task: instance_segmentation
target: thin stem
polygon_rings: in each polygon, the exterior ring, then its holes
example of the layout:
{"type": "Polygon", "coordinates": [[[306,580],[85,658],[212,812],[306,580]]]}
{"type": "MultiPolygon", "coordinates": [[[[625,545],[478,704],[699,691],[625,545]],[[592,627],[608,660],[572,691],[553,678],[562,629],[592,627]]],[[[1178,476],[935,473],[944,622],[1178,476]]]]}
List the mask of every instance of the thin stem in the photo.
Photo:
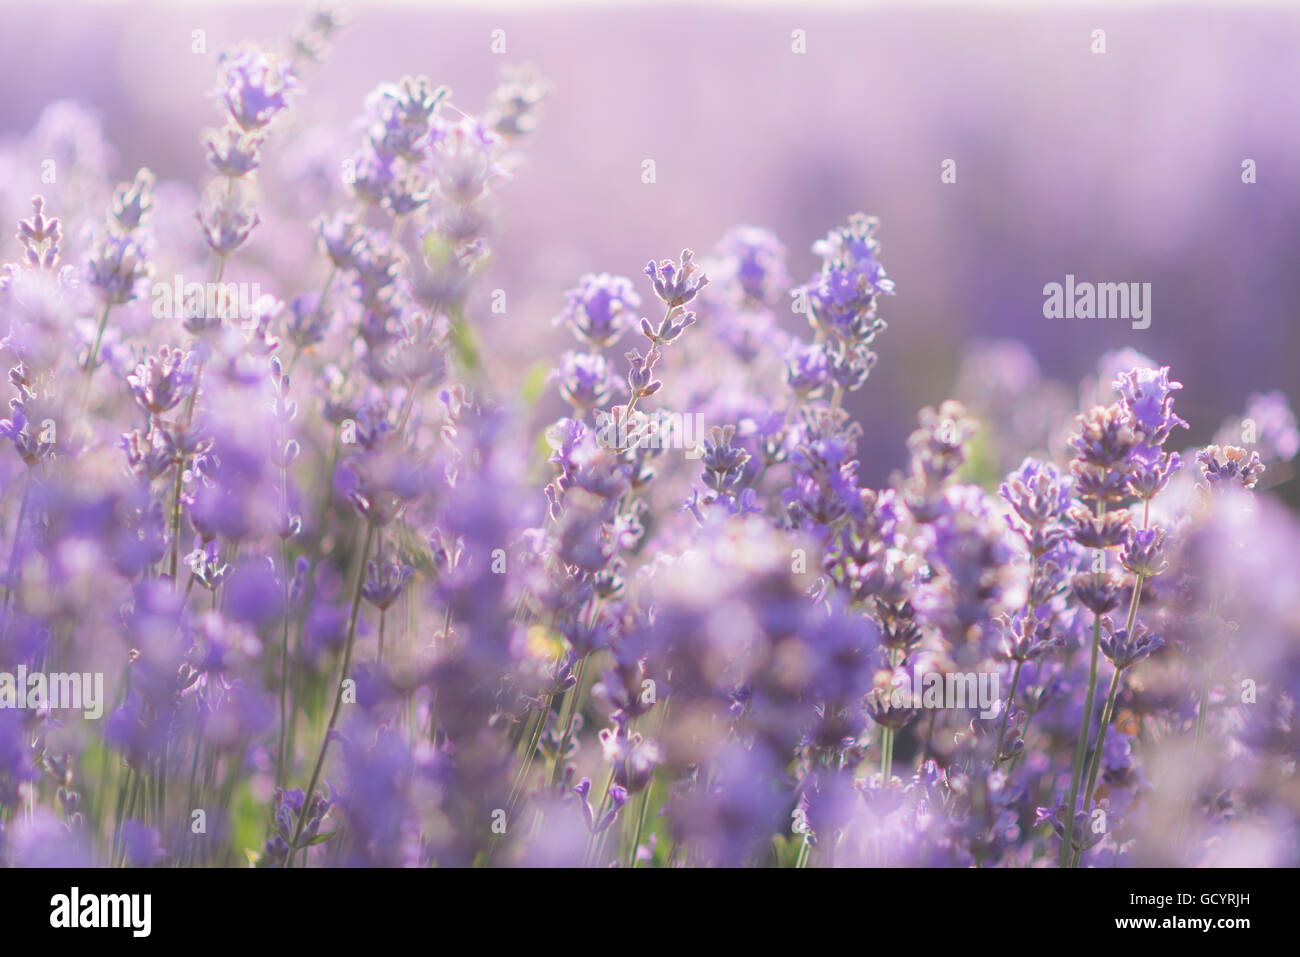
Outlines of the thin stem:
{"type": "MultiPolygon", "coordinates": [[[[893,728],[882,724],[881,731],[881,780],[883,785],[888,785],[892,775],[892,764],[894,740],[895,733],[893,728]]],[[[891,671],[899,665],[895,651],[891,649],[888,653],[888,659],[891,671]]]]}
{"type": "Polygon", "coordinates": [[[176,462],[174,467],[175,475],[173,490],[173,500],[171,520],[171,540],[169,570],[174,591],[178,586],[179,546],[179,538],[181,518],[181,496],[182,492],[185,457],[182,455],[176,462]]]}
{"type": "MultiPolygon", "coordinates": [[[[1117,668],[1112,677],[1102,717],[1087,783],[1083,806],[1085,810],[1090,807],[1102,760],[1104,745],[1109,725],[1113,719],[1116,700],[1123,669],[1117,668]]],[[[1074,852],[1072,866],[1077,867],[1082,855],[1082,847],[1074,852]]]]}
{"type": "Polygon", "coordinates": [[[803,841],[795,865],[796,869],[802,869],[806,867],[807,862],[810,850],[810,841],[806,832],[803,836],[803,841]]]}
{"type": "Polygon", "coordinates": [[[1011,708],[1017,689],[1023,665],[1023,659],[1017,659],[1009,692],[1006,705],[1000,727],[995,755],[995,766],[1000,764],[1003,759],[1003,746],[1011,708]]]}
{"type": "Polygon", "coordinates": [[[635,869],[637,861],[637,853],[647,817],[651,791],[651,783],[648,782],[642,796],[640,811],[628,857],[628,867],[635,869]]]}
{"type": "Polygon", "coordinates": [[[288,539],[282,540],[282,560],[284,583],[283,591],[284,603],[284,611],[282,617],[282,640],[280,670],[280,742],[276,781],[278,787],[283,787],[285,770],[287,762],[288,720],[288,660],[290,603],[289,566],[289,552],[288,539]]]}
{"type": "MultiPolygon", "coordinates": [[[[1068,867],[1074,836],[1075,808],[1090,730],[1095,699],[1100,633],[1100,615],[1094,611],[1089,676],[1067,803],[1065,809],[1064,834],[1058,865],[1063,868],[1068,867]]],[[[1098,515],[1104,517],[1106,510],[1106,501],[1100,503],[1098,515]]],[[[1102,569],[1099,564],[1096,573],[1097,582],[1101,581],[1102,569]]],[[[1098,549],[1099,556],[1104,556],[1104,549],[1098,549]]]]}
{"type": "MultiPolygon", "coordinates": [[[[1013,704],[1024,661],[1023,659],[1017,659],[1012,681],[1000,727],[995,756],[995,767],[1000,765],[1002,758],[1002,750],[1011,708],[1013,704]]],[[[1031,561],[1028,602],[1024,619],[1024,628],[1029,629],[1034,628],[1034,614],[1035,608],[1034,591],[1037,580],[1039,565],[1039,556],[1035,552],[1031,561]]]]}
{"type": "Polygon", "coordinates": [[[111,309],[111,303],[106,303],[101,312],[97,327],[96,336],[85,367],[88,376],[94,373],[98,359],[98,355],[106,329],[108,317],[111,309]]]}
{"type": "Polygon", "coordinates": [[[559,781],[564,763],[564,755],[571,737],[575,715],[578,709],[575,699],[580,692],[584,677],[585,667],[591,653],[586,653],[580,660],[575,671],[575,684],[566,691],[561,707],[560,720],[563,729],[550,776],[550,783],[552,787],[559,781]]]}
{"type": "Polygon", "coordinates": [[[306,819],[306,809],[309,807],[323,768],[331,737],[340,713],[343,697],[343,683],[350,669],[365,573],[365,563],[374,535],[374,525],[367,521],[367,529],[361,553],[351,608],[348,632],[346,637],[343,660],[333,706],[309,784],[306,790],[304,807],[299,816],[286,867],[291,866],[306,819]]]}
{"type": "Polygon", "coordinates": [[[6,568],[5,597],[2,609],[6,611],[13,593],[15,582],[15,567],[20,544],[22,527],[25,520],[31,484],[31,470],[29,467],[25,473],[22,497],[15,526],[8,564],[6,568]]]}

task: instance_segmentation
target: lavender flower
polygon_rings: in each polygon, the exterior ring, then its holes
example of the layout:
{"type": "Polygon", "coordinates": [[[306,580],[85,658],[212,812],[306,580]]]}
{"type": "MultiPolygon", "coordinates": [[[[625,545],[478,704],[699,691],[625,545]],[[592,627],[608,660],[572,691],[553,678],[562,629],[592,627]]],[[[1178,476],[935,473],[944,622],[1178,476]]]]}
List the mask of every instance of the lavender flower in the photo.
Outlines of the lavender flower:
{"type": "Polygon", "coordinates": [[[0,350],[10,355],[0,489],[0,865],[255,866],[1099,866],[1136,863],[1296,862],[1291,821],[1300,601],[1286,574],[1300,552],[1300,525],[1266,488],[1300,446],[1286,396],[1253,394],[1184,475],[1171,369],[1130,349],[1108,353],[1078,391],[1051,380],[1024,344],[971,347],[952,400],[923,409],[904,446],[882,446],[893,404],[873,378],[882,363],[913,360],[876,351],[890,294],[874,219],[858,214],[814,244],[816,270],[792,290],[781,239],[752,225],[727,229],[706,265],[688,251],[644,269],[660,311],[646,316],[626,262],[581,263],[573,289],[511,270],[518,249],[546,249],[495,215],[552,91],[533,68],[506,69],[480,114],[432,75],[374,83],[347,138],[303,115],[279,152],[276,133],[342,20],[325,8],[284,39],[285,59],[245,46],[220,58],[215,99],[221,118],[194,148],[205,181],[159,183],[147,167],[115,187],[101,125],[83,108],[52,103],[31,135],[0,144],[0,170],[28,172],[51,156],[59,174],[19,223],[15,262],[0,265],[0,350]],[[105,675],[103,722],[16,700],[18,667],[27,675],[65,667],[105,675]],[[260,286],[244,313],[182,315],[137,303],[154,267],[185,285],[260,286]],[[581,346],[551,350],[532,308],[550,294],[581,346]],[[616,369],[609,349],[630,328],[644,338],[616,369]],[[810,322],[802,338],[778,315],[785,301],[810,322]],[[903,456],[897,471],[869,488],[882,456],[903,456]],[[198,233],[184,228],[191,196],[201,196],[198,233]],[[191,830],[195,807],[209,813],[206,833],[191,830]]]}
{"type": "Polygon", "coordinates": [[[1104,655],[1118,669],[1126,669],[1149,656],[1164,646],[1164,640],[1159,634],[1147,634],[1141,625],[1132,634],[1123,630],[1113,631],[1108,620],[1103,620],[1104,634],[1100,641],[1100,647],[1104,655]]]}
{"type": "Polygon", "coordinates": [[[640,306],[641,301],[630,280],[620,276],[588,274],[581,279],[578,286],[566,293],[567,305],[556,319],[556,323],[567,322],[579,338],[594,347],[603,347],[613,344],[632,322],[631,313],[640,306]]]}
{"type": "Polygon", "coordinates": [[[289,99],[299,86],[290,63],[274,56],[254,49],[244,49],[234,52],[221,54],[218,60],[219,69],[218,84],[213,93],[232,122],[246,132],[262,130],[289,105],[289,99]]]}
{"type": "Polygon", "coordinates": [[[692,301],[709,281],[707,276],[701,274],[698,278],[694,277],[699,268],[694,262],[694,253],[687,249],[682,251],[679,261],[663,260],[658,263],[651,261],[645,268],[644,272],[651,279],[656,295],[671,311],[692,301]]]}
{"type": "Polygon", "coordinates": [[[152,272],[148,243],[131,235],[104,235],[97,244],[88,262],[86,281],[98,294],[105,305],[120,305],[132,302],[142,295],[144,283],[152,272]]]}
{"type": "Polygon", "coordinates": [[[1258,453],[1233,446],[1223,447],[1211,445],[1199,451],[1196,457],[1203,486],[1207,491],[1217,492],[1229,486],[1252,489],[1265,469],[1258,453]]]}

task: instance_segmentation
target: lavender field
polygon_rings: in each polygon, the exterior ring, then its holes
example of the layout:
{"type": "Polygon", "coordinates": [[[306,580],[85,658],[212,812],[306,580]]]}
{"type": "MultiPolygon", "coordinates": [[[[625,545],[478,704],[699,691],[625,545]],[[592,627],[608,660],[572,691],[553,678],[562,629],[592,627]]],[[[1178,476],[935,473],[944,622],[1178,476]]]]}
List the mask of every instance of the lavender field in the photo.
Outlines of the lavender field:
{"type": "Polygon", "coordinates": [[[1300,573],[1300,429],[1291,403],[1300,393],[1300,132],[1294,121],[1300,13],[1283,5],[883,4],[236,4],[44,2],[3,10],[0,57],[12,83],[0,115],[0,353],[8,374],[0,443],[0,866],[26,868],[625,867],[1292,867],[1300,865],[1300,573]]]}

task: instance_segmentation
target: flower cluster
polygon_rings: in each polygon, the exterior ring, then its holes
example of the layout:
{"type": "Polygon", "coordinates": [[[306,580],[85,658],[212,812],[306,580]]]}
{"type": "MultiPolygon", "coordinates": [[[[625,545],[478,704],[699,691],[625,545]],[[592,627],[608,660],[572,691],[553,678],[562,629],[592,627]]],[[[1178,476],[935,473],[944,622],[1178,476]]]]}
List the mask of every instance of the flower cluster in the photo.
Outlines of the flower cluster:
{"type": "MultiPolygon", "coordinates": [[[[296,31],[283,54],[245,45],[216,61],[219,127],[201,138],[210,181],[184,190],[144,169],[85,211],[36,200],[16,229],[21,254],[0,274],[0,348],[11,392],[0,444],[0,865],[195,866],[1078,866],[1298,864],[1294,708],[1300,693],[1300,595],[1279,583],[1300,554],[1300,525],[1270,493],[1300,449],[1295,417],[1281,392],[1251,396],[1242,415],[1198,433],[1176,413],[1172,371],[1131,350],[1103,357],[1078,417],[1058,414],[1029,447],[992,405],[947,398],[921,410],[888,481],[868,484],[853,394],[875,387],[881,299],[893,294],[875,219],[857,213],[812,245],[818,272],[793,287],[782,241],[752,224],[625,276],[625,264],[592,262],[548,286],[549,310],[578,344],[565,352],[533,311],[510,316],[511,346],[542,357],[536,375],[518,376],[488,305],[498,198],[517,174],[550,88],[532,67],[510,68],[479,112],[424,76],[376,86],[346,143],[329,139],[322,203],[305,212],[290,185],[301,101],[343,18],[325,10],[296,31]],[[256,276],[269,287],[237,316],[230,301],[187,303],[184,317],[148,309],[150,278],[168,286],[171,272],[230,282],[256,276]],[[26,675],[100,675],[103,696],[71,706],[47,686],[14,687],[26,675]],[[1206,448],[1179,445],[1184,434],[1216,436],[1206,448]]],[[[963,372],[966,381],[1017,355],[1006,346],[963,372]]],[[[1023,375],[1018,401],[1055,409],[1023,375]]]]}

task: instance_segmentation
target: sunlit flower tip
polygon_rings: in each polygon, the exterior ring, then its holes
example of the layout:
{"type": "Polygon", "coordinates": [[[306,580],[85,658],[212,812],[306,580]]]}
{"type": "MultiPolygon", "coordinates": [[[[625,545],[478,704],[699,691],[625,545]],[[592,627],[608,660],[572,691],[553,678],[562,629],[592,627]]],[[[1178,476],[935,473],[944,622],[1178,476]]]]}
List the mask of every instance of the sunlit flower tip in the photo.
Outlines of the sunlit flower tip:
{"type": "Polygon", "coordinates": [[[653,369],[661,355],[657,349],[652,348],[644,358],[634,349],[624,354],[629,364],[627,381],[634,397],[640,398],[654,395],[662,386],[662,382],[653,378],[653,369]]]}
{"type": "Polygon", "coordinates": [[[55,447],[53,432],[46,426],[40,423],[31,423],[27,418],[22,402],[16,398],[9,401],[11,412],[9,420],[0,420],[0,437],[9,440],[24,463],[31,467],[38,464],[50,454],[55,447]]]}
{"type": "Polygon", "coordinates": [[[45,199],[41,196],[36,196],[31,199],[34,211],[32,218],[19,221],[19,230],[17,238],[24,248],[28,265],[37,269],[52,270],[57,263],[59,254],[59,244],[62,238],[62,225],[60,219],[45,216],[45,199]]]}
{"type": "Polygon", "coordinates": [[[564,398],[582,414],[583,411],[603,404],[609,399],[614,383],[607,361],[601,354],[566,352],[562,358],[560,366],[555,374],[559,381],[559,388],[564,398]]]}
{"type": "Polygon", "coordinates": [[[121,230],[130,232],[146,224],[153,205],[152,188],[155,182],[155,175],[147,168],[141,168],[131,183],[119,186],[112,203],[111,212],[114,221],[121,230]]]}
{"type": "Polygon", "coordinates": [[[632,312],[642,304],[629,278],[602,273],[584,275],[577,286],[566,293],[567,300],[565,308],[554,320],[556,324],[567,322],[579,339],[593,346],[600,347],[611,345],[633,321],[632,312]]]}
{"type": "Polygon", "coordinates": [[[138,403],[152,415],[161,415],[176,407],[188,394],[194,381],[195,362],[192,354],[179,348],[162,347],[156,356],[149,356],[126,377],[132,393],[138,403]]]}
{"type": "Polygon", "coordinates": [[[789,286],[790,280],[785,268],[786,250],[777,237],[767,230],[751,226],[736,226],[726,232],[718,246],[718,253],[723,259],[746,300],[759,305],[770,303],[789,286]]]}
{"type": "Polygon", "coordinates": [[[1099,641],[1099,647],[1103,654],[1116,668],[1125,669],[1148,657],[1165,645],[1164,639],[1158,634],[1148,633],[1140,623],[1135,626],[1132,633],[1124,630],[1114,630],[1108,618],[1103,618],[1102,623],[1103,634],[1099,641]]]}
{"type": "Polygon", "coordinates": [[[498,84],[491,97],[484,119],[486,125],[509,142],[532,131],[536,128],[538,106],[549,93],[549,85],[532,64],[523,64],[518,66],[503,68],[498,84]]]}
{"type": "Polygon", "coordinates": [[[1132,573],[1146,577],[1152,577],[1161,573],[1168,566],[1162,555],[1165,532],[1162,527],[1143,529],[1134,529],[1120,553],[1121,564],[1132,573]]]}
{"type": "Polygon", "coordinates": [[[210,196],[195,216],[200,226],[204,241],[212,251],[226,259],[246,243],[252,232],[260,222],[260,216],[236,195],[230,197],[223,189],[220,196],[210,196]]]}
{"type": "Polygon", "coordinates": [[[1017,516],[1031,529],[1041,529],[1045,526],[1060,522],[1070,504],[1072,489],[1072,480],[1050,463],[1044,463],[1032,458],[1026,458],[1018,470],[1009,476],[999,489],[999,494],[1012,508],[1017,516]]]}
{"type": "Polygon", "coordinates": [[[256,131],[264,128],[282,111],[288,107],[290,96],[297,92],[299,84],[292,71],[291,63],[274,55],[250,48],[222,54],[218,62],[218,84],[213,93],[232,121],[245,131],[256,131]]]}
{"type": "Polygon", "coordinates": [[[829,378],[829,361],[824,347],[817,343],[797,346],[786,359],[784,372],[786,385],[798,395],[805,398],[814,396],[827,385],[829,378]]]}
{"type": "Polygon", "coordinates": [[[148,247],[145,241],[132,235],[120,235],[111,233],[102,237],[93,250],[87,265],[87,282],[97,293],[102,302],[108,305],[123,305],[140,297],[147,279],[152,273],[148,247]]]}
{"type": "Polygon", "coordinates": [[[1138,438],[1133,421],[1118,403],[1108,406],[1096,406],[1084,414],[1078,415],[1076,430],[1070,441],[1078,460],[1108,470],[1126,471],[1128,457],[1138,443],[1138,438]]]}
{"type": "Polygon", "coordinates": [[[1112,385],[1120,394],[1124,410],[1134,431],[1142,442],[1152,445],[1162,445],[1175,427],[1187,428],[1188,424],[1172,411],[1173,392],[1182,388],[1182,383],[1169,381],[1169,367],[1165,366],[1158,369],[1139,367],[1122,374],[1112,385]]]}
{"type": "Polygon", "coordinates": [[[679,261],[675,263],[671,260],[663,260],[656,264],[653,260],[648,263],[644,271],[651,280],[655,292],[659,299],[671,308],[684,305],[692,300],[709,281],[707,276],[701,273],[698,278],[694,278],[698,268],[694,261],[694,253],[687,249],[682,251],[679,261]]]}
{"type": "Polygon", "coordinates": [[[1257,452],[1233,446],[1220,446],[1212,445],[1198,451],[1196,458],[1203,489],[1215,492],[1220,492],[1230,487],[1253,489],[1264,468],[1263,462],[1257,452]]]}
{"type": "Polygon", "coordinates": [[[1086,506],[1074,505],[1068,511],[1067,527],[1074,540],[1080,545],[1086,548],[1102,549],[1120,546],[1128,541],[1132,529],[1131,512],[1122,508],[1098,515],[1086,506]]]}
{"type": "Polygon", "coordinates": [[[389,608],[395,603],[413,572],[413,568],[408,565],[390,561],[376,562],[372,560],[367,563],[367,578],[362,589],[362,596],[369,603],[382,610],[389,608]]]}
{"type": "Polygon", "coordinates": [[[1104,615],[1114,610],[1118,605],[1123,582],[1118,574],[1111,569],[1098,574],[1094,572],[1082,572],[1074,576],[1071,585],[1072,594],[1077,601],[1096,615],[1104,615]]]}
{"type": "Polygon", "coordinates": [[[246,176],[257,169],[261,163],[261,153],[265,138],[264,134],[247,132],[230,123],[216,131],[210,131],[204,135],[204,144],[209,168],[219,176],[236,179],[246,176]]]}

